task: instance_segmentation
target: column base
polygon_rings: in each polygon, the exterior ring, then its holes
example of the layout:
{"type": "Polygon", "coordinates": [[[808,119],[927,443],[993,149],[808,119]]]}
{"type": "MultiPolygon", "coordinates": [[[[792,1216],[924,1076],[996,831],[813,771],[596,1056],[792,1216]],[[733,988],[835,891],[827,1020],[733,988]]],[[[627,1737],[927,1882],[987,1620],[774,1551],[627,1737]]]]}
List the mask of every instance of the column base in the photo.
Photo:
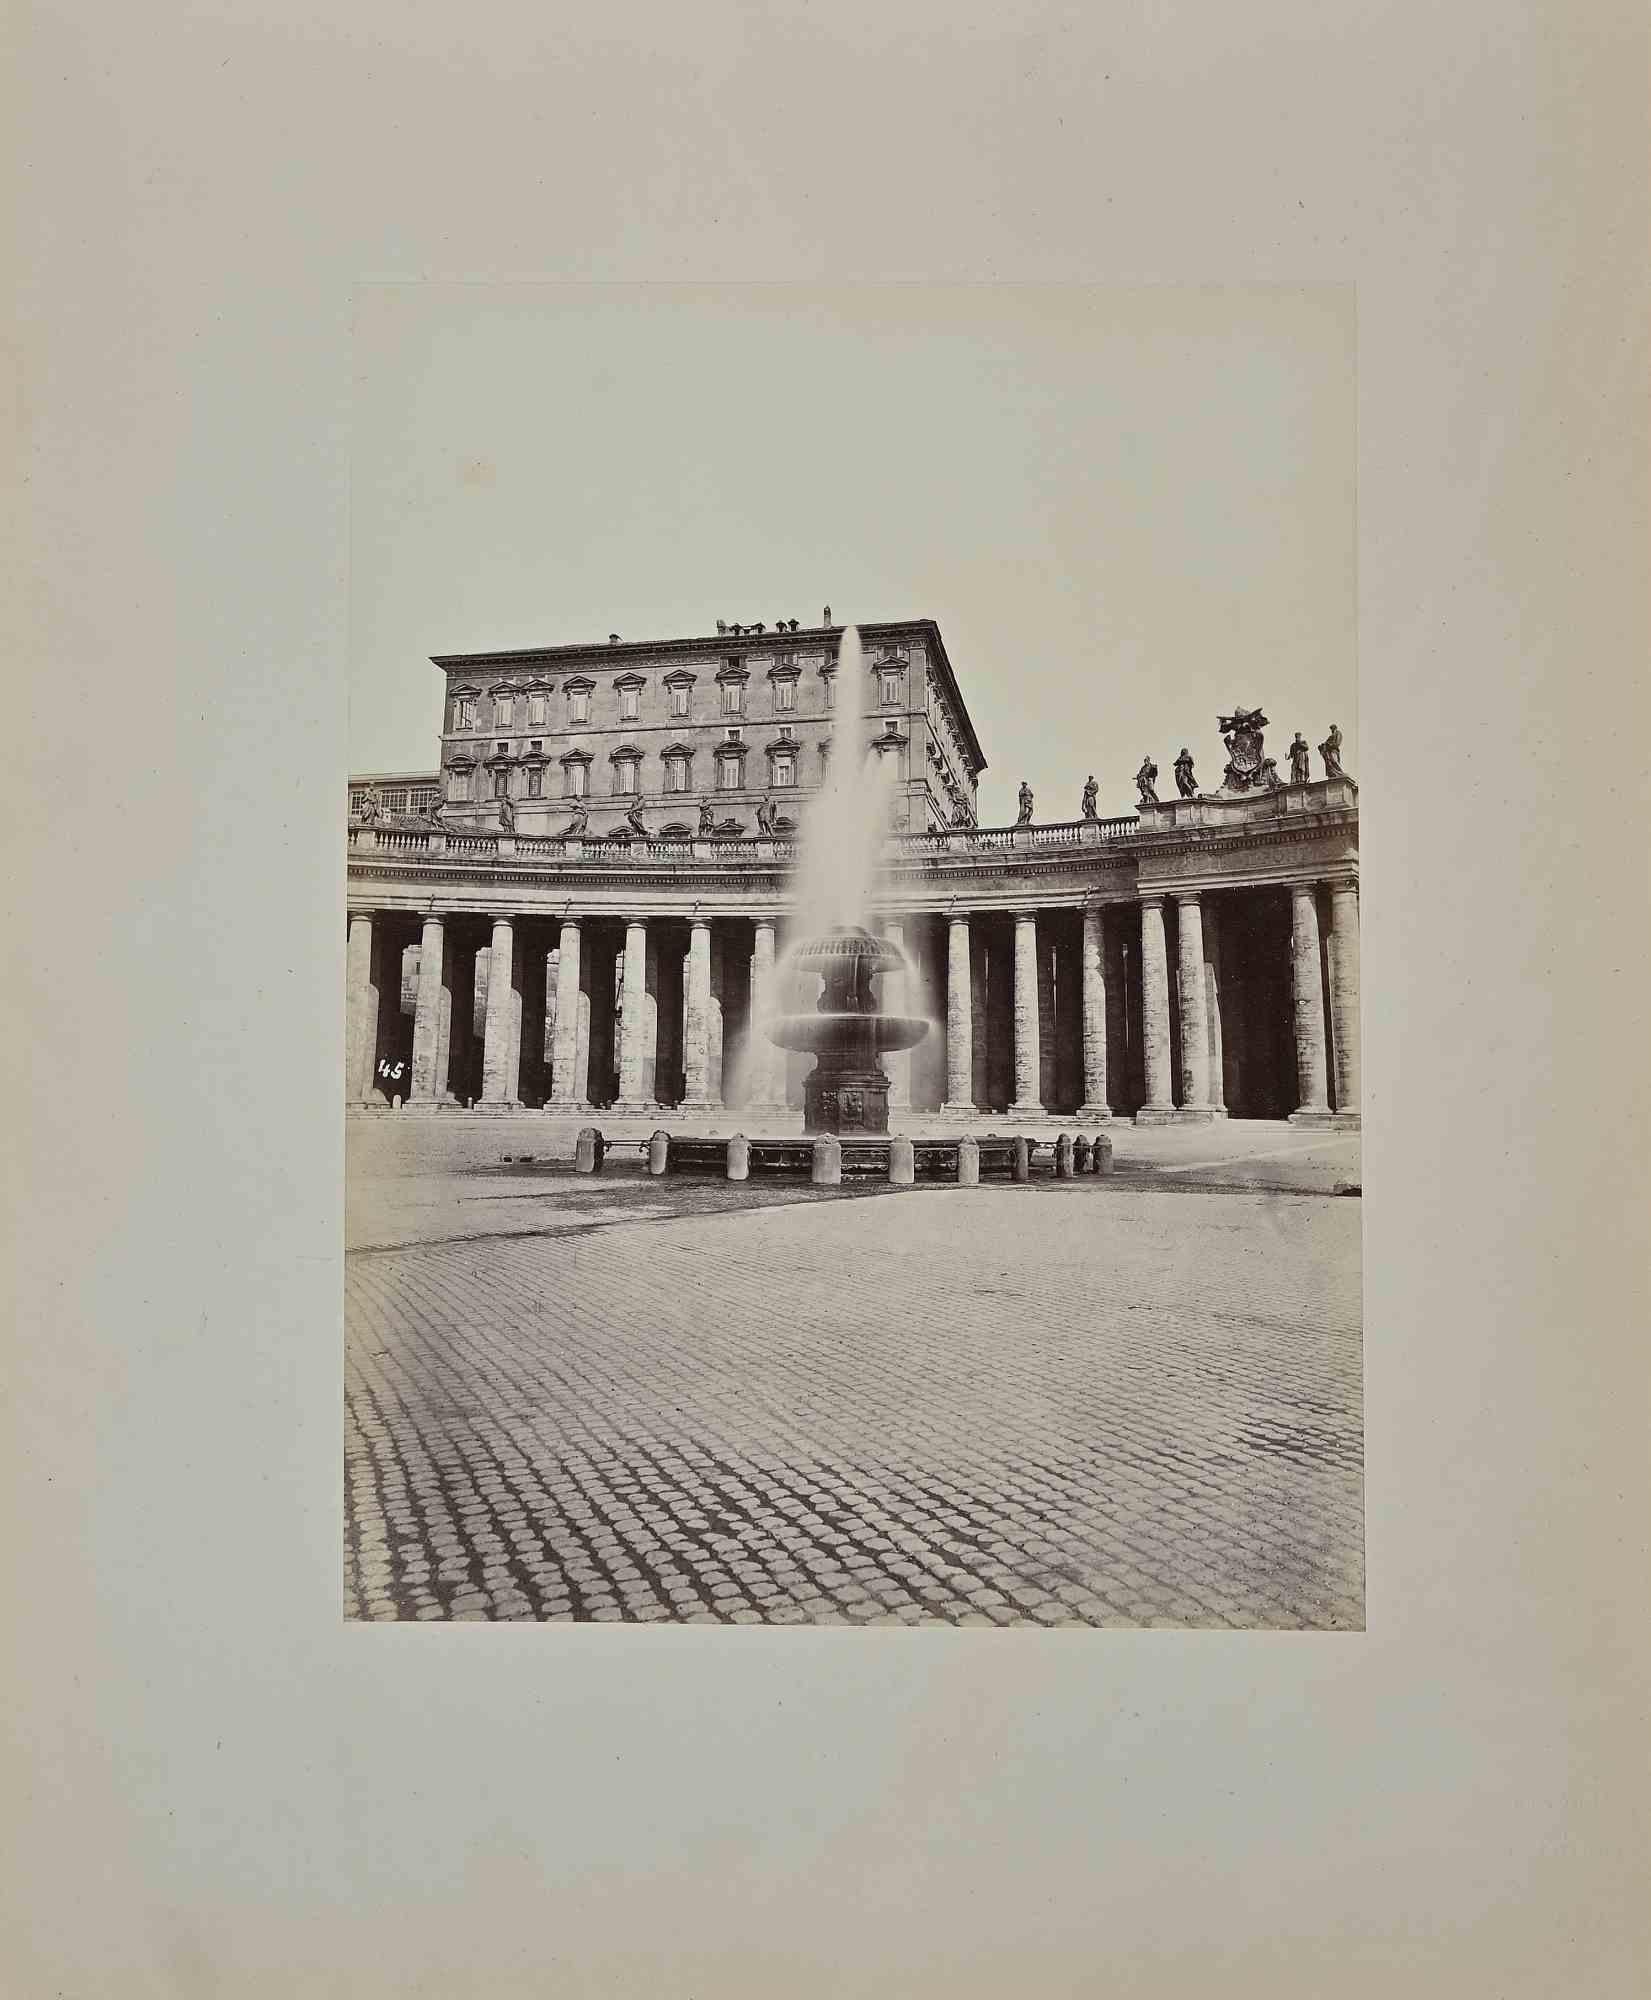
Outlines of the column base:
{"type": "Polygon", "coordinates": [[[666,1107],[648,1100],[630,1100],[620,1099],[608,1108],[613,1115],[621,1117],[641,1117],[657,1115],[663,1112],[666,1107]]]}
{"type": "Polygon", "coordinates": [[[1085,1103],[1080,1105],[1072,1115],[1080,1120],[1101,1121],[1110,1120],[1113,1114],[1107,1103],[1085,1103]]]}
{"type": "Polygon", "coordinates": [[[543,1108],[548,1115],[564,1115],[587,1114],[594,1108],[588,1100],[553,1098],[546,1102],[543,1108]]]}
{"type": "Polygon", "coordinates": [[[528,1108],[520,1099],[504,1099],[502,1100],[483,1100],[472,1108],[483,1115],[498,1115],[520,1113],[528,1108]]]}
{"type": "Polygon", "coordinates": [[[1209,1107],[1165,1107],[1145,1106],[1133,1114],[1136,1125],[1155,1126],[1208,1124],[1214,1122],[1215,1113],[1209,1107]]]}
{"type": "Polygon", "coordinates": [[[938,1115],[946,1117],[975,1119],[982,1115],[980,1109],[972,1101],[962,1102],[944,1101],[939,1107],[938,1115]]]}
{"type": "Polygon", "coordinates": [[[707,1096],[698,1097],[685,1097],[675,1106],[670,1108],[680,1113],[693,1114],[706,1114],[722,1109],[707,1096]]]}
{"type": "Polygon", "coordinates": [[[1013,1101],[1004,1115],[1012,1121],[1042,1121],[1048,1119],[1049,1113],[1040,1101],[1013,1101]]]}
{"type": "Polygon", "coordinates": [[[1292,1125],[1306,1129],[1339,1130],[1356,1131],[1362,1129],[1362,1119],[1359,1113],[1311,1109],[1300,1109],[1289,1114],[1288,1122],[1292,1125]]]}
{"type": "Polygon", "coordinates": [[[405,1110],[412,1115],[427,1116],[448,1113],[462,1113],[465,1108],[456,1097],[448,1093],[436,1098],[413,1098],[405,1105],[405,1110]]]}

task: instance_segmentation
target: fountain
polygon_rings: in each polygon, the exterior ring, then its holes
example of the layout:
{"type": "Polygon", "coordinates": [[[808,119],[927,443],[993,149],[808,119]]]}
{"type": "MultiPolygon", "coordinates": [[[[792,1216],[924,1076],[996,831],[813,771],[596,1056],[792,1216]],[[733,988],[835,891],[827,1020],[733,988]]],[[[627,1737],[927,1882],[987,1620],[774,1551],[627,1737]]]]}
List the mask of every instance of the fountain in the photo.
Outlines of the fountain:
{"type": "MultiPolygon", "coordinates": [[[[911,969],[897,946],[869,932],[864,922],[889,820],[889,769],[874,749],[857,762],[842,744],[830,764],[825,784],[806,810],[795,900],[797,941],[788,947],[776,968],[777,993],[819,982],[812,1011],[778,1012],[759,1026],[769,1041],[784,1049],[814,1053],[816,1064],[804,1080],[804,1133],[887,1135],[890,1080],[879,1057],[915,1046],[928,1032],[929,1022],[920,1016],[882,1010],[880,981],[885,972],[904,979],[911,969]]],[[[849,714],[857,712],[864,669],[858,630],[845,629],[839,649],[838,678],[849,714]]]]}
{"type": "Polygon", "coordinates": [[[890,1079],[878,1060],[882,1054],[912,1048],[928,1033],[928,1022],[920,1017],[882,1012],[873,983],[887,969],[906,969],[900,950],[860,926],[839,925],[796,946],[789,956],[795,968],[819,970],[824,985],[815,1012],[780,1015],[767,1026],[768,1038],[782,1048],[815,1052],[816,1064],[804,1081],[804,1133],[887,1135],[890,1079]]]}

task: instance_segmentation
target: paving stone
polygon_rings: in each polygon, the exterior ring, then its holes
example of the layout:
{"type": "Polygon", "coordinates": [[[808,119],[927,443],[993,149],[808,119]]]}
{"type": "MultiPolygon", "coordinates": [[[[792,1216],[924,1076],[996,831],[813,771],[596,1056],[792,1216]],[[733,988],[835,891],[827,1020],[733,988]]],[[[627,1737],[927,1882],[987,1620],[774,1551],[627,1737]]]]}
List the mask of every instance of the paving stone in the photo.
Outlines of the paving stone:
{"type": "Polygon", "coordinates": [[[531,1197],[477,1202],[478,1177],[430,1175],[351,1187],[352,1246],[346,1260],[345,1594],[349,1615],[767,1623],[1363,1626],[1362,1425],[1357,1203],[1293,1195],[1082,1186],[1086,1228],[1074,1232],[1067,1199],[993,1189],[726,1205],[684,1182],[652,1185],[644,1223],[619,1179],[590,1191],[547,1175],[531,1197]],[[399,1197],[429,1236],[366,1249],[359,1221],[374,1200],[393,1222],[399,1197]],[[843,1285],[855,1263],[891,1273],[921,1310],[889,1312],[874,1286],[843,1285]],[[489,1225],[531,1213],[533,1231],[491,1236],[480,1260],[471,1234],[479,1209],[489,1225]],[[783,1317],[775,1314],[774,1271],[786,1272],[783,1317]]]}

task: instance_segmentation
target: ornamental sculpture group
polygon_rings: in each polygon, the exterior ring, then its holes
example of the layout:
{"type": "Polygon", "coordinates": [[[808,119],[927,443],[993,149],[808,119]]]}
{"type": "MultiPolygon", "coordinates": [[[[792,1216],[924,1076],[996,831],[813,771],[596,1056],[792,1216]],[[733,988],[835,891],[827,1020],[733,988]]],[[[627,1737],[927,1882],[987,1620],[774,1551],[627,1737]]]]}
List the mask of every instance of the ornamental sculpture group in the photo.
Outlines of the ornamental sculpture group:
{"type": "MultiPolygon", "coordinates": [[[[1282,789],[1287,781],[1280,779],[1275,760],[1264,753],[1264,733],[1269,721],[1261,709],[1239,709],[1218,719],[1228,757],[1218,797],[1231,797],[1282,789]]],[[[1178,793],[1183,800],[1199,797],[1192,751],[1184,745],[1172,765],[1178,793]]],[[[1343,736],[1334,722],[1319,749],[1326,780],[1346,776],[1340,758],[1343,736]]],[[[1290,787],[1311,784],[1309,746],[1298,730],[1290,746],[1290,787]]],[[[1156,786],[1160,769],[1149,753],[1134,776],[1141,806],[1161,804],[1156,786]]],[[[1081,813],[1085,820],[1097,819],[1099,787],[1094,774],[1090,774],[1082,790],[1081,813]]],[[[1032,821],[1033,793],[1024,781],[1019,788],[1019,826],[1032,821]]]]}

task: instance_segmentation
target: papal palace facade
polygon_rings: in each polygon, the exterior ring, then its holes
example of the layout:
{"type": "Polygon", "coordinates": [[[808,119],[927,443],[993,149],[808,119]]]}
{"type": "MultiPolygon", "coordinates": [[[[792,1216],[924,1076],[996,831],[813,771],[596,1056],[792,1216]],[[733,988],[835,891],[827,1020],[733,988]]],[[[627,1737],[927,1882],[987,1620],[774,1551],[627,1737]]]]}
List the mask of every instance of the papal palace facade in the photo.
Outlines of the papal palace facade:
{"type": "Polygon", "coordinates": [[[1232,753],[1222,785],[1181,796],[1172,782],[1128,816],[1038,820],[981,828],[974,812],[983,755],[937,625],[919,620],[863,626],[859,686],[839,686],[839,626],[719,629],[715,636],[437,657],[444,685],[440,771],[351,779],[347,863],[347,1104],[352,1108],[728,1119],[795,1130],[809,1058],[776,1051],[751,1026],[769,1011],[787,935],[797,816],[834,753],[892,759],[894,818],[871,921],[902,945],[919,990],[884,1001],[935,1018],[926,1041],[890,1062],[895,1121],[1131,1117],[1146,1123],[1242,1116],[1350,1126],[1359,1119],[1358,788],[1336,765],[1314,779],[1302,754],[1285,779],[1232,753]]]}

